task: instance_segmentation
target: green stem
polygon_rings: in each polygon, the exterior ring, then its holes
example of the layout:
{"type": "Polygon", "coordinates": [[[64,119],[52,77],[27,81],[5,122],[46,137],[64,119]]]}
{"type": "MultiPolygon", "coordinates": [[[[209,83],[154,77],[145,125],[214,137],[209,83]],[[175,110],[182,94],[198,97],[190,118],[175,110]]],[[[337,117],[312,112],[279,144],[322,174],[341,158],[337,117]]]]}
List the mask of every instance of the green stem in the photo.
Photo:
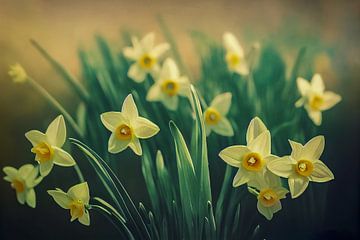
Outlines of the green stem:
{"type": "Polygon", "coordinates": [[[74,165],[74,168],[78,176],[79,180],[81,183],[84,182],[85,182],[83,175],[78,165],[76,165],[78,164],[74,165]]]}

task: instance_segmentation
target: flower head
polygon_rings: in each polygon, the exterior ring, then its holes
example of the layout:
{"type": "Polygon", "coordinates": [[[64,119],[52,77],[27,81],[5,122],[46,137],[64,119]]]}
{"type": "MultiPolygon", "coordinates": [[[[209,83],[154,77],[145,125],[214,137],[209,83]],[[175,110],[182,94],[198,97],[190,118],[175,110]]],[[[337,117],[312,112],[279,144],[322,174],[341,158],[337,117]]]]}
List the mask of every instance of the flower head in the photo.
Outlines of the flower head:
{"type": "Polygon", "coordinates": [[[101,114],[101,120],[105,127],[112,133],[109,139],[108,146],[108,151],[111,153],[118,153],[124,150],[129,147],[138,155],[142,155],[142,149],[140,144],[139,139],[144,139],[149,138],[157,134],[160,130],[158,126],[147,119],[139,116],[138,111],[133,98],[130,93],[125,99],[123,103],[121,112],[108,112],[101,114]]]}
{"type": "Polygon", "coordinates": [[[52,169],[54,164],[65,167],[72,166],[76,164],[74,160],[71,155],[62,149],[66,139],[66,128],[64,119],[62,115],[59,115],[56,119],[51,122],[47,129],[45,133],[43,133],[37,130],[31,130],[25,134],[26,138],[30,141],[33,146],[31,150],[35,155],[35,160],[39,163],[40,167],[40,175],[44,176],[48,175],[52,169]]]}
{"type": "Polygon", "coordinates": [[[16,63],[16,64],[10,66],[10,69],[8,73],[12,78],[15,83],[21,83],[26,81],[28,77],[26,72],[22,66],[20,64],[16,63]]]}
{"type": "Polygon", "coordinates": [[[313,138],[303,146],[302,144],[289,140],[292,150],[291,155],[275,159],[269,162],[267,166],[270,171],[281,177],[288,178],[288,182],[292,198],[295,198],[301,195],[306,189],[310,181],[319,182],[326,182],[334,179],[334,176],[330,169],[319,159],[324,149],[325,141],[324,136],[318,136],[313,138]]]}
{"type": "Polygon", "coordinates": [[[89,192],[89,188],[87,182],[86,182],[75,185],[69,189],[66,193],[60,189],[52,190],[47,191],[53,198],[57,204],[61,207],[65,209],[70,209],[71,221],[77,220],[84,225],[90,226],[90,220],[89,213],[87,207],[89,204],[90,197],[89,192]]]}
{"type": "Polygon", "coordinates": [[[155,83],[149,90],[146,99],[149,101],[161,101],[165,106],[167,108],[171,110],[176,110],[178,105],[178,96],[188,96],[190,84],[188,78],[180,75],[178,68],[176,64],[173,59],[167,58],[164,62],[158,78],[155,79],[155,83]]]}
{"type": "Polygon", "coordinates": [[[157,72],[159,68],[158,60],[170,47],[168,43],[163,43],[156,46],[154,45],[154,41],[155,37],[154,33],[149,33],[139,41],[137,37],[132,37],[132,41],[133,47],[128,47],[124,48],[123,52],[125,57],[135,62],[130,66],[128,73],[128,77],[132,79],[137,82],[141,82],[144,81],[147,73],[153,74],[157,72]]]}
{"type": "Polygon", "coordinates": [[[209,107],[205,110],[204,115],[204,119],[206,130],[207,136],[213,131],[219,135],[228,136],[233,136],[234,134],[233,129],[230,122],[226,117],[231,105],[232,94],[229,92],[218,95],[214,98],[209,107]]]}
{"type": "Polygon", "coordinates": [[[321,125],[322,119],[322,112],[331,108],[341,100],[341,96],[330,91],[325,91],[325,87],[322,79],[320,74],[315,74],[312,79],[310,84],[306,79],[300,78],[297,79],[297,83],[298,89],[301,95],[301,97],[295,104],[296,107],[304,106],[311,120],[317,125],[321,125]]]}
{"type": "Polygon", "coordinates": [[[19,203],[23,204],[26,202],[29,207],[35,208],[36,204],[36,195],[34,189],[34,187],[38,185],[41,181],[43,177],[38,177],[38,168],[37,168],[30,164],[26,164],[18,169],[8,166],[3,168],[3,170],[6,175],[3,180],[10,182],[12,187],[16,192],[17,199],[19,203]]]}
{"type": "Polygon", "coordinates": [[[227,63],[228,69],[233,72],[235,72],[241,75],[248,75],[249,73],[249,68],[245,58],[245,55],[242,47],[239,43],[235,36],[231,33],[227,32],[223,35],[224,48],[225,46],[226,54],[225,59],[227,63]]]}
{"type": "Polygon", "coordinates": [[[233,181],[233,186],[237,187],[243,184],[248,183],[254,181],[259,178],[262,178],[265,171],[267,162],[277,157],[271,154],[271,139],[270,132],[266,128],[262,121],[256,117],[250,123],[246,134],[247,144],[246,146],[242,145],[236,145],[228,147],[221,151],[219,155],[226,163],[239,169],[233,181]]]}

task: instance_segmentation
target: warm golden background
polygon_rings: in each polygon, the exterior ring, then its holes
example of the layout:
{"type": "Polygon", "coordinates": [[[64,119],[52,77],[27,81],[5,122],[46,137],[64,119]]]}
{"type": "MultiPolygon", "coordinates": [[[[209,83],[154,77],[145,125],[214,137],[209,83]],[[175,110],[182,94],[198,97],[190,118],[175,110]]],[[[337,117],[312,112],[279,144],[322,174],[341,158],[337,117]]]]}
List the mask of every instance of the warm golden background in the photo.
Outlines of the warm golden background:
{"type": "MultiPolygon", "coordinates": [[[[28,152],[29,145],[23,135],[29,129],[43,128],[57,113],[37,94],[26,86],[13,84],[7,74],[9,64],[20,62],[30,74],[62,102],[72,110],[76,98],[45,61],[29,44],[29,39],[33,38],[37,40],[75,75],[79,76],[79,67],[77,57],[77,47],[91,48],[94,44],[94,33],[103,34],[116,49],[121,50],[120,29],[136,30],[141,33],[156,31],[158,41],[163,40],[156,19],[157,14],[161,14],[171,28],[178,42],[180,50],[185,60],[196,77],[197,60],[189,34],[189,30],[201,30],[221,42],[221,36],[224,31],[233,31],[247,49],[255,42],[273,41],[279,45],[289,67],[293,62],[299,47],[318,41],[332,51],[320,55],[316,64],[316,70],[323,74],[328,87],[343,96],[343,101],[326,116],[332,120],[323,127],[328,139],[326,148],[337,154],[329,157],[337,180],[329,185],[329,213],[322,230],[344,233],[357,234],[358,218],[358,176],[359,110],[358,103],[360,67],[360,5],[358,1],[308,1],[265,0],[255,1],[168,1],[119,1],[111,0],[103,1],[89,0],[85,1],[27,0],[0,0],[0,167],[7,165],[19,166],[32,161],[33,156],[28,152]]],[[[60,185],[65,189],[76,181],[75,174],[70,170],[57,168],[37,189],[38,205],[36,211],[17,204],[13,191],[4,181],[0,181],[0,239],[48,239],[47,234],[56,235],[53,239],[81,239],[85,237],[105,236],[110,239],[114,232],[103,218],[92,215],[93,225],[89,229],[67,222],[67,213],[54,204],[44,190],[60,185]]],[[[129,163],[125,162],[122,178],[137,202],[145,197],[139,163],[129,163]]]]}

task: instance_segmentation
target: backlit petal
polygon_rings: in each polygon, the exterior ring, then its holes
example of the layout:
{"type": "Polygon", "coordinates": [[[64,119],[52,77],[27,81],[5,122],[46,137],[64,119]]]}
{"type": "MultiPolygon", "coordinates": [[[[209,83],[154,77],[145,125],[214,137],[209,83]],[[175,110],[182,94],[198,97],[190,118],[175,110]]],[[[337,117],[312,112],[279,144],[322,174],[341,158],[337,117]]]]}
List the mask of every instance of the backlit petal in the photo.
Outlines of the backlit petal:
{"type": "Polygon", "coordinates": [[[236,38],[232,33],[228,32],[225,32],[223,36],[223,42],[226,50],[232,52],[237,53],[240,57],[244,57],[244,53],[243,49],[236,38]]]}
{"type": "Polygon", "coordinates": [[[53,147],[54,151],[54,155],[53,160],[54,164],[61,166],[67,167],[72,166],[74,166],[76,163],[72,156],[68,153],[62,149],[61,148],[53,147]]]}
{"type": "Polygon", "coordinates": [[[149,33],[142,38],[141,43],[142,48],[144,52],[150,52],[152,49],[154,45],[155,35],[152,31],[151,33],[149,33]]]}
{"type": "Polygon", "coordinates": [[[228,112],[230,108],[231,104],[232,94],[229,92],[227,92],[216,96],[211,103],[210,106],[211,107],[215,108],[219,113],[225,116],[228,112]]]}
{"type": "Polygon", "coordinates": [[[259,117],[254,117],[249,124],[246,135],[246,139],[247,143],[248,144],[256,138],[262,133],[266,131],[268,129],[259,117]]]}
{"type": "Polygon", "coordinates": [[[218,123],[217,124],[212,126],[212,130],[218,134],[224,136],[229,136],[229,137],[234,135],[233,129],[229,120],[223,117],[222,117],[218,123]]]}
{"type": "Polygon", "coordinates": [[[264,157],[270,155],[271,151],[271,138],[270,133],[268,130],[262,133],[252,141],[248,144],[249,149],[251,149],[251,151],[256,152],[260,154],[264,157]]]}
{"type": "Polygon", "coordinates": [[[146,73],[137,63],[133,63],[130,67],[127,74],[128,77],[136,82],[140,83],[144,81],[146,77],[146,73]]]}
{"type": "Polygon", "coordinates": [[[150,54],[157,58],[161,57],[169,48],[170,50],[170,45],[167,43],[161,43],[156,46],[151,50],[150,54]]]}
{"type": "Polygon", "coordinates": [[[291,140],[288,140],[292,149],[291,155],[292,159],[296,160],[300,160],[301,155],[303,150],[303,148],[302,144],[296,142],[291,140]]]}
{"type": "Polygon", "coordinates": [[[158,126],[149,120],[145,118],[141,117],[137,117],[136,119],[131,122],[132,126],[134,130],[135,136],[138,138],[149,138],[157,134],[159,131],[160,130],[158,126]]]}
{"type": "Polygon", "coordinates": [[[248,182],[250,179],[247,172],[241,169],[239,169],[236,174],[233,180],[233,187],[237,187],[242,185],[248,182]]]}
{"type": "Polygon", "coordinates": [[[78,221],[84,225],[89,226],[90,224],[90,218],[88,210],[85,210],[84,214],[80,217],[79,216],[78,221]]]}
{"type": "Polygon", "coordinates": [[[52,121],[48,127],[45,133],[51,145],[59,147],[62,147],[65,142],[66,138],[66,127],[64,119],[62,115],[60,115],[52,121]]]}
{"type": "Polygon", "coordinates": [[[165,80],[171,79],[169,80],[175,80],[180,77],[180,75],[178,67],[175,62],[172,58],[168,58],[164,61],[160,74],[160,79],[165,80]]]}
{"type": "Polygon", "coordinates": [[[142,155],[142,150],[141,145],[138,138],[133,138],[131,142],[130,141],[129,146],[134,152],[134,153],[140,156],[142,155]]]}
{"type": "Polygon", "coordinates": [[[115,133],[112,133],[109,139],[108,144],[108,151],[111,153],[115,154],[120,152],[126,149],[128,146],[131,140],[121,140],[117,139],[115,133]]]}
{"type": "Polygon", "coordinates": [[[55,163],[51,160],[50,160],[48,161],[47,161],[43,163],[42,163],[38,166],[40,166],[40,173],[42,177],[43,175],[43,177],[48,175],[52,169],[54,164],[55,163]]]}
{"type": "Polygon", "coordinates": [[[271,220],[273,216],[273,213],[270,207],[266,207],[261,204],[259,200],[257,203],[257,208],[260,214],[261,213],[267,220],[271,220]]]}
{"type": "Polygon", "coordinates": [[[324,100],[324,102],[321,108],[322,111],[327,110],[331,108],[339,102],[342,100],[341,96],[332,92],[328,91],[326,92],[325,92],[323,96],[324,100]]]}
{"type": "Polygon", "coordinates": [[[309,183],[309,179],[305,177],[297,176],[290,176],[288,180],[288,183],[292,198],[296,198],[300,196],[306,189],[309,183]]]}
{"type": "Polygon", "coordinates": [[[161,98],[161,89],[160,85],[155,83],[155,84],[152,85],[148,91],[146,98],[147,101],[159,101],[161,98]]]}
{"type": "Polygon", "coordinates": [[[129,94],[125,99],[122,106],[122,112],[125,116],[125,117],[129,118],[130,121],[138,117],[138,110],[134,101],[132,94],[129,94]]]}
{"type": "Polygon", "coordinates": [[[322,78],[320,74],[314,74],[314,75],[311,81],[311,86],[312,90],[318,93],[323,93],[323,92],[325,88],[322,78]]]}
{"type": "Polygon", "coordinates": [[[309,82],[303,78],[299,77],[297,79],[297,87],[301,95],[302,96],[306,96],[309,92],[311,88],[311,86],[309,82]]]}
{"type": "Polygon", "coordinates": [[[311,161],[314,160],[318,160],[323,152],[324,150],[325,144],[325,140],[324,136],[320,136],[317,136],[308,141],[304,146],[301,154],[301,158],[307,160],[311,161]]]}
{"type": "Polygon", "coordinates": [[[322,161],[318,160],[314,162],[313,161],[314,169],[310,176],[309,177],[311,181],[318,182],[326,182],[334,179],[334,176],[330,169],[322,162],[322,161]]]}
{"type": "Polygon", "coordinates": [[[32,144],[34,146],[41,142],[48,142],[47,138],[45,134],[37,130],[32,130],[26,133],[25,132],[25,136],[32,144]]]}
{"type": "Polygon", "coordinates": [[[26,201],[27,205],[33,208],[37,207],[36,206],[36,195],[34,189],[30,189],[26,194],[26,201]]]}
{"type": "Polygon", "coordinates": [[[231,146],[224,149],[219,153],[220,158],[222,159],[228,164],[235,167],[240,167],[242,164],[242,160],[244,155],[250,152],[249,148],[245,146],[237,145],[233,146],[231,146]]]}
{"type": "Polygon", "coordinates": [[[178,96],[170,96],[172,97],[165,95],[164,94],[161,100],[165,107],[170,110],[173,111],[175,111],[177,109],[178,105],[178,100],[179,102],[178,96]]]}
{"type": "Polygon", "coordinates": [[[34,169],[34,166],[31,164],[27,164],[23,165],[23,166],[19,168],[18,173],[18,175],[24,179],[26,179],[29,175],[34,169]]]}
{"type": "Polygon", "coordinates": [[[289,156],[284,156],[286,157],[277,158],[268,162],[267,164],[267,168],[273,173],[278,176],[282,177],[287,178],[293,173],[294,173],[294,165],[289,156]]]}
{"type": "Polygon", "coordinates": [[[7,166],[3,168],[3,172],[8,176],[9,176],[9,178],[13,179],[17,177],[18,171],[17,169],[9,166],[7,166]]]}
{"type": "Polygon", "coordinates": [[[73,200],[72,198],[68,196],[65,192],[57,190],[47,190],[48,194],[52,196],[55,202],[61,207],[65,209],[69,209],[71,204],[73,200]]]}
{"type": "Polygon", "coordinates": [[[123,113],[119,112],[106,112],[102,114],[101,113],[100,117],[103,124],[108,130],[112,132],[115,131],[116,127],[117,127],[123,123],[128,124],[129,122],[127,118],[125,117],[123,113]]]}
{"type": "Polygon", "coordinates": [[[88,204],[90,199],[89,190],[89,188],[87,182],[84,182],[73,186],[68,190],[67,195],[74,200],[81,200],[85,203],[83,204],[88,204]]]}

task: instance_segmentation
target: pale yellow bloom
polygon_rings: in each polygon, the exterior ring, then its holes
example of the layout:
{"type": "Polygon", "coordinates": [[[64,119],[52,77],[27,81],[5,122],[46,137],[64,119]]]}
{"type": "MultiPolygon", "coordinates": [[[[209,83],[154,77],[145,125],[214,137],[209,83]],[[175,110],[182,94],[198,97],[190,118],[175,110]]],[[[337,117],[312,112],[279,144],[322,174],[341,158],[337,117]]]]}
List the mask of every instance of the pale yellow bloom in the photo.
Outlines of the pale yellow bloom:
{"type": "Polygon", "coordinates": [[[288,183],[292,197],[295,198],[301,195],[306,189],[310,181],[317,182],[326,182],[334,179],[334,176],[330,169],[319,159],[324,149],[325,144],[325,140],[323,136],[318,136],[313,138],[303,146],[299,143],[289,140],[292,150],[291,156],[287,156],[270,161],[267,166],[270,171],[281,177],[288,178],[288,183]]]}
{"type": "Polygon", "coordinates": [[[12,78],[15,83],[21,83],[26,81],[28,77],[26,72],[22,66],[20,64],[16,63],[16,64],[10,66],[10,69],[8,73],[12,78]]]}
{"type": "Polygon", "coordinates": [[[296,107],[304,106],[310,118],[314,123],[316,125],[321,125],[322,119],[322,112],[331,108],[341,100],[341,96],[330,91],[325,91],[325,87],[322,79],[320,74],[315,74],[312,79],[310,84],[307,80],[299,77],[297,80],[298,89],[301,95],[301,97],[295,104],[296,107]]]}
{"type": "Polygon", "coordinates": [[[142,155],[142,149],[140,144],[139,139],[144,139],[149,138],[157,134],[160,130],[158,126],[147,119],[139,116],[138,111],[133,98],[130,93],[125,99],[123,103],[121,112],[108,112],[101,114],[101,120],[104,125],[108,130],[112,132],[108,142],[108,151],[111,153],[118,153],[124,150],[129,147],[133,150],[135,154],[142,155]]]}
{"type": "Polygon", "coordinates": [[[245,58],[244,50],[243,49],[236,38],[232,33],[226,32],[223,36],[224,48],[225,46],[226,54],[225,59],[227,63],[228,69],[233,72],[235,72],[241,75],[248,75],[249,73],[249,68],[245,58]]]}
{"type": "Polygon", "coordinates": [[[230,122],[226,117],[231,105],[232,94],[229,92],[218,95],[215,97],[208,108],[204,112],[204,121],[207,135],[210,135],[211,130],[220,135],[227,136],[233,136],[234,134],[233,129],[230,122]]]}
{"type": "Polygon", "coordinates": [[[23,204],[26,202],[29,207],[35,208],[36,204],[36,195],[34,189],[34,187],[38,185],[41,181],[43,177],[38,177],[38,168],[37,168],[30,164],[26,164],[18,169],[8,166],[3,168],[3,170],[6,174],[3,180],[10,182],[12,187],[16,192],[17,199],[19,203],[23,204]]]}
{"type": "Polygon", "coordinates": [[[130,66],[128,73],[128,77],[132,79],[137,82],[143,82],[145,79],[147,74],[149,73],[155,76],[159,69],[159,62],[158,64],[159,59],[170,47],[169,43],[164,43],[154,46],[155,33],[149,33],[139,41],[137,37],[132,37],[132,41],[133,47],[128,47],[124,48],[123,52],[125,57],[135,62],[130,66]]]}
{"type": "Polygon", "coordinates": [[[31,150],[35,155],[35,160],[39,163],[40,167],[40,175],[44,176],[48,175],[52,169],[54,164],[61,166],[67,167],[72,166],[76,164],[74,160],[71,155],[62,149],[66,139],[66,128],[64,119],[62,115],[59,115],[56,119],[51,122],[47,129],[45,133],[43,133],[37,130],[31,130],[25,134],[26,138],[30,141],[33,146],[31,150]]]}
{"type": "Polygon", "coordinates": [[[85,182],[75,185],[69,189],[66,193],[60,189],[52,190],[47,191],[53,198],[57,204],[61,207],[65,209],[70,209],[71,221],[77,220],[84,225],[90,226],[90,217],[87,208],[90,199],[89,190],[87,182],[85,182]]]}

